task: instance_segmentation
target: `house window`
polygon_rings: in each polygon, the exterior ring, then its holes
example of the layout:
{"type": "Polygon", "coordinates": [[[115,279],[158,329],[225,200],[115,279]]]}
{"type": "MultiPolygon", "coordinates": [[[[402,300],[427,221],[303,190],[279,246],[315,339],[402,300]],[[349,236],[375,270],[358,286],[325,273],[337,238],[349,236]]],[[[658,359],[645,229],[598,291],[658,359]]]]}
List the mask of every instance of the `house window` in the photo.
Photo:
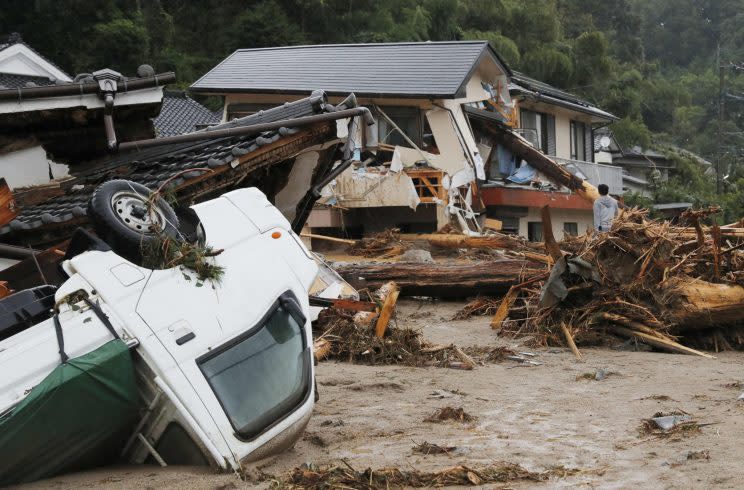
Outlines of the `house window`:
{"type": "Polygon", "coordinates": [[[564,233],[567,235],[574,236],[578,236],[578,224],[575,222],[564,222],[563,227],[564,233]]]}
{"type": "Polygon", "coordinates": [[[530,142],[544,153],[550,155],[555,155],[555,120],[553,115],[523,109],[520,113],[521,128],[525,131],[523,135],[530,142]]]}
{"type": "Polygon", "coordinates": [[[587,128],[585,124],[577,121],[571,121],[570,126],[570,148],[571,156],[570,158],[574,160],[587,161],[586,154],[586,142],[587,128]]]}
{"type": "MultiPolygon", "coordinates": [[[[386,106],[381,108],[384,112],[405,134],[410,139],[419,147],[423,146],[423,133],[422,114],[419,108],[415,107],[395,106],[386,106]]],[[[411,146],[394,126],[389,123],[388,120],[376,110],[375,118],[378,124],[378,141],[385,144],[409,147],[411,146]]],[[[431,141],[432,145],[436,143],[431,141]]]]}
{"type": "Polygon", "coordinates": [[[539,242],[543,240],[543,227],[542,222],[528,222],[528,240],[534,242],[539,242]]]}

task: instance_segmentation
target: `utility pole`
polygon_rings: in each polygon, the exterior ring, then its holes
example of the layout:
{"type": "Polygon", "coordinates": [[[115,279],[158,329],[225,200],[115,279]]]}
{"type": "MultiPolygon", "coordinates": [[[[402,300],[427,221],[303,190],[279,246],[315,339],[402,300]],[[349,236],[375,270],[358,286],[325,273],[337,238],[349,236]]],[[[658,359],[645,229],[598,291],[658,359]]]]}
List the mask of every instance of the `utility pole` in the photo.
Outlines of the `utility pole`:
{"type": "Polygon", "coordinates": [[[719,73],[718,113],[718,124],[717,147],[716,174],[716,191],[718,195],[722,193],[723,176],[722,173],[723,160],[722,151],[722,137],[724,110],[724,104],[725,96],[724,92],[725,88],[724,69],[721,59],[720,43],[719,42],[717,52],[717,62],[719,73]]]}

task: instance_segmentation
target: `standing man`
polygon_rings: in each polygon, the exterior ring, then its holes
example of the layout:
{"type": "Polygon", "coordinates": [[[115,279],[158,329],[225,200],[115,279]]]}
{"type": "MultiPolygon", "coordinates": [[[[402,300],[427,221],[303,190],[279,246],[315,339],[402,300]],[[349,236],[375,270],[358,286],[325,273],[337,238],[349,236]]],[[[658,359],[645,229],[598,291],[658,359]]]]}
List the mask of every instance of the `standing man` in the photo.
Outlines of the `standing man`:
{"type": "Polygon", "coordinates": [[[600,197],[594,201],[593,205],[594,223],[595,230],[601,232],[606,232],[610,230],[613,221],[619,212],[618,202],[613,198],[608,195],[609,189],[606,184],[599,184],[598,189],[600,197]]]}

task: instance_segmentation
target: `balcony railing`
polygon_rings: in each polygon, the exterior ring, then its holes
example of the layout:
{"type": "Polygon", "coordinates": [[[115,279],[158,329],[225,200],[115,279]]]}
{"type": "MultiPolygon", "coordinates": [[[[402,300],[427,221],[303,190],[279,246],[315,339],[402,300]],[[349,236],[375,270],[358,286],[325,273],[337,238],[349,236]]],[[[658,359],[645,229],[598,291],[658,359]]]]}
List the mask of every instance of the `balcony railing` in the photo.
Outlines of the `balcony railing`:
{"type": "Polygon", "coordinates": [[[568,171],[577,176],[587,180],[595,186],[603,183],[608,185],[610,194],[623,194],[622,168],[614,166],[594,163],[585,161],[573,160],[556,157],[552,157],[557,163],[565,167],[568,171]]]}

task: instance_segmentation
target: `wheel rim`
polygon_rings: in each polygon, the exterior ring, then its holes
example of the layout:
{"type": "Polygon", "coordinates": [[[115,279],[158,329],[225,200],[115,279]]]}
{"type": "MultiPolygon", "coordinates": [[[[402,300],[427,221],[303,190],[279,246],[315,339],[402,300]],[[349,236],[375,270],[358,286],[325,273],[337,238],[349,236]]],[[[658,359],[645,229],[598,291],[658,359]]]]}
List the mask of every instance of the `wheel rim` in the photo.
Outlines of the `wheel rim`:
{"type": "Polygon", "coordinates": [[[150,205],[147,199],[134,191],[122,191],[114,194],[111,199],[111,205],[116,215],[125,226],[138,233],[149,234],[164,230],[166,225],[165,215],[157,205],[150,205]]]}

